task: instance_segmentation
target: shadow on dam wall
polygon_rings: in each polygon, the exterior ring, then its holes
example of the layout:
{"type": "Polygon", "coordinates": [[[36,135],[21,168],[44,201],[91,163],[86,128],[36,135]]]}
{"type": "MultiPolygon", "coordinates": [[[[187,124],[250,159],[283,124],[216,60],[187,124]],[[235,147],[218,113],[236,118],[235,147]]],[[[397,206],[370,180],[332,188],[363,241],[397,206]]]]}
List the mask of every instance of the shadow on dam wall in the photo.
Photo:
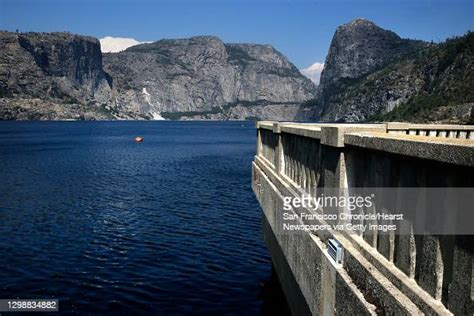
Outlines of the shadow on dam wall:
{"type": "MultiPolygon", "coordinates": [[[[280,247],[277,239],[273,232],[271,227],[266,218],[262,218],[262,230],[265,242],[272,255],[273,262],[272,275],[274,282],[278,282],[282,289],[286,297],[286,301],[293,314],[301,316],[311,315],[311,313],[298,284],[295,279],[290,267],[286,261],[285,256],[280,247]]],[[[291,315],[290,310],[282,310],[273,308],[274,314],[271,315],[278,315],[282,312],[287,315],[291,315]]]]}
{"type": "MultiPolygon", "coordinates": [[[[252,167],[252,187],[263,212],[263,236],[290,309],[294,315],[342,315],[353,314],[368,315],[385,314],[408,315],[414,314],[463,315],[473,313],[474,247],[472,236],[467,237],[459,230],[450,234],[437,233],[431,223],[438,222],[445,226],[462,227],[462,223],[471,223],[472,213],[462,213],[465,207],[455,209],[442,203],[436,214],[426,212],[426,202],[424,210],[417,207],[427,195],[416,195],[406,203],[400,189],[412,188],[425,190],[436,188],[449,189],[456,188],[456,192],[474,188],[474,126],[446,125],[428,125],[397,123],[367,124],[312,124],[257,122],[257,152],[252,167]],[[404,234],[368,232],[354,234],[345,230],[303,231],[282,231],[283,198],[317,194],[326,189],[347,190],[354,193],[356,188],[388,188],[388,200],[403,201],[401,210],[406,216],[408,204],[415,205],[416,222],[409,216],[398,224],[404,234]],[[335,240],[344,257],[339,262],[330,253],[330,240],[335,240]],[[422,234],[418,230],[420,217],[423,222],[420,226],[426,228],[422,234]]],[[[290,210],[303,226],[302,212],[312,212],[303,206],[290,210]]],[[[361,214],[370,214],[381,209],[378,204],[376,209],[360,209],[361,214]]],[[[338,212],[346,214],[347,208],[342,207],[338,212]]]]}

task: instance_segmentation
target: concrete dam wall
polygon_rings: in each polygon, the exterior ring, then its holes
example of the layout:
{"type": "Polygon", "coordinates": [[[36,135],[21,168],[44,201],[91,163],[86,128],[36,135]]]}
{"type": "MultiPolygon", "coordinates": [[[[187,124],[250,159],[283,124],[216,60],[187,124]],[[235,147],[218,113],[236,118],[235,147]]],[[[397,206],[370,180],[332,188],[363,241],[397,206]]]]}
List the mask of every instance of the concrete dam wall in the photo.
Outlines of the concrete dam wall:
{"type": "MultiPolygon", "coordinates": [[[[404,229],[404,234],[370,232],[366,233],[352,233],[342,230],[300,231],[296,232],[284,231],[281,226],[283,214],[293,216],[304,223],[302,214],[312,212],[303,206],[289,210],[284,206],[287,197],[313,196],[328,188],[351,192],[352,188],[390,188],[393,199],[397,201],[397,191],[406,188],[474,188],[474,127],[450,125],[416,125],[401,123],[371,124],[312,124],[257,122],[257,151],[252,167],[252,187],[263,211],[262,227],[264,239],[271,255],[274,267],[293,314],[298,315],[423,315],[474,315],[474,240],[472,234],[443,234],[436,232],[419,234],[411,220],[404,220],[396,225],[404,229]],[[334,258],[334,244],[341,248],[341,260],[334,258]]],[[[470,219],[452,209],[441,208],[443,213],[425,214],[425,219],[453,218],[459,223],[470,219]]],[[[409,203],[419,203],[423,195],[412,197],[409,203]]],[[[467,214],[473,213],[472,204],[467,214]]],[[[343,208],[338,212],[347,212],[347,208],[343,208]]]]}

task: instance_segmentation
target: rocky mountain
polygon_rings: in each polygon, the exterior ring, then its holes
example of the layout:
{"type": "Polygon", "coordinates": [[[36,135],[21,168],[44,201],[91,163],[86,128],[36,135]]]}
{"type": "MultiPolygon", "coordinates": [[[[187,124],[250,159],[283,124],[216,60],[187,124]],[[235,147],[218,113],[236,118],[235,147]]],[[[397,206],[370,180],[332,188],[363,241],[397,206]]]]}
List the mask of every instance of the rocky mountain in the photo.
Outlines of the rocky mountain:
{"type": "Polygon", "coordinates": [[[118,109],[137,113],[151,117],[162,117],[172,119],[243,119],[256,117],[269,119],[290,120],[295,118],[301,103],[315,97],[315,86],[311,81],[302,76],[296,67],[284,56],[269,45],[243,44],[226,44],[216,37],[208,36],[199,36],[188,39],[162,40],[153,43],[134,46],[120,53],[104,54],[104,68],[113,78],[112,89],[118,109]]]}
{"type": "Polygon", "coordinates": [[[362,19],[358,19],[338,28],[333,38],[322,75],[317,98],[304,105],[312,111],[309,119],[321,121],[355,122],[381,120],[392,120],[422,122],[432,121],[458,123],[465,123],[469,121],[474,100],[473,37],[471,32],[462,38],[452,39],[440,44],[435,44],[403,39],[394,33],[380,28],[373,23],[362,19]]]}
{"type": "Polygon", "coordinates": [[[0,32],[0,118],[7,119],[70,118],[75,119],[87,117],[103,117],[96,108],[95,104],[108,102],[110,92],[109,78],[102,68],[102,56],[99,43],[95,38],[64,33],[20,33],[0,32]]]}
{"type": "Polygon", "coordinates": [[[94,38],[66,33],[22,33],[0,32],[0,118],[7,119],[112,119],[117,118],[140,119],[245,119],[249,118],[291,120],[299,113],[301,103],[315,97],[316,88],[310,80],[302,76],[296,67],[284,56],[269,45],[243,44],[226,44],[216,37],[201,36],[188,39],[166,40],[134,46],[120,53],[101,54],[99,41],[94,38]]]}
{"type": "Polygon", "coordinates": [[[357,19],[337,28],[332,40],[318,87],[302,75],[288,59],[269,45],[245,44],[228,44],[213,36],[200,36],[187,39],[171,39],[137,45],[118,53],[101,54],[100,43],[95,38],[64,33],[22,33],[0,32],[0,119],[214,119],[218,120],[237,119],[302,120],[310,121],[349,122],[390,120],[423,122],[465,123],[474,121],[474,37],[472,33],[437,44],[401,38],[396,34],[363,19],[357,19]]]}
{"type": "MultiPolygon", "coordinates": [[[[474,33],[470,32],[464,36],[450,39],[445,42],[414,55],[373,74],[362,82],[360,88],[354,86],[352,91],[359,90],[358,95],[364,89],[375,90],[365,96],[373,100],[368,104],[377,102],[390,106],[376,109],[365,116],[370,120],[428,122],[474,124],[474,33]],[[400,69],[404,69],[406,76],[404,80],[400,80],[400,69]],[[382,84],[381,78],[390,78],[390,85],[382,84]],[[379,89],[386,89],[386,98],[380,93],[373,93],[379,89]],[[397,94],[403,96],[397,99],[397,94]]],[[[359,98],[354,95],[354,99],[359,98]]]]}
{"type": "Polygon", "coordinates": [[[346,24],[339,26],[334,34],[321,76],[320,88],[323,92],[339,81],[346,79],[353,79],[374,71],[396,59],[407,55],[415,51],[425,48],[427,44],[421,41],[417,41],[408,39],[403,39],[393,32],[379,27],[374,23],[364,19],[357,19],[346,24]]]}

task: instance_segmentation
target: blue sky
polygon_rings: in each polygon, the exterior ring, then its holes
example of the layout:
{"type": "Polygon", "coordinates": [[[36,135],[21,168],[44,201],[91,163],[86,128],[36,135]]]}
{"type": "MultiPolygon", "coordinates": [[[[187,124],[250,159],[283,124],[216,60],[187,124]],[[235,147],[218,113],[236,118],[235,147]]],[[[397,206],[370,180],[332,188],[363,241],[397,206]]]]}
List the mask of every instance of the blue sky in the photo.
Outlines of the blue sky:
{"type": "Polygon", "coordinates": [[[157,40],[163,38],[179,38],[205,34],[215,35],[227,42],[250,42],[271,44],[283,53],[300,68],[306,67],[315,62],[324,62],[331,39],[337,26],[358,17],[363,17],[373,21],[380,26],[394,31],[403,37],[439,41],[454,35],[462,35],[468,30],[474,30],[474,0],[411,1],[371,0],[322,1],[310,0],[202,0],[147,1],[102,0],[0,0],[0,29],[14,31],[65,31],[94,36],[99,38],[107,36],[130,37],[142,41],[157,40]]]}

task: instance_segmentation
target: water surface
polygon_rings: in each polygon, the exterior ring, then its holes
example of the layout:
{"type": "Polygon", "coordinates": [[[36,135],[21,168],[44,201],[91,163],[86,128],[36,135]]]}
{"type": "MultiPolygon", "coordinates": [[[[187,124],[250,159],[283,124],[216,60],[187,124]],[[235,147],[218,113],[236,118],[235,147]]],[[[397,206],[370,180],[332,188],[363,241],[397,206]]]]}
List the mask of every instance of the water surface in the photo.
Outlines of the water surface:
{"type": "Polygon", "coordinates": [[[281,292],[271,279],[271,261],[260,237],[260,210],[250,187],[251,163],[255,150],[255,128],[251,122],[0,122],[0,298],[59,298],[60,314],[207,314],[273,314],[286,308],[281,292]],[[137,134],[145,137],[143,144],[134,144],[134,138],[137,134]]]}

